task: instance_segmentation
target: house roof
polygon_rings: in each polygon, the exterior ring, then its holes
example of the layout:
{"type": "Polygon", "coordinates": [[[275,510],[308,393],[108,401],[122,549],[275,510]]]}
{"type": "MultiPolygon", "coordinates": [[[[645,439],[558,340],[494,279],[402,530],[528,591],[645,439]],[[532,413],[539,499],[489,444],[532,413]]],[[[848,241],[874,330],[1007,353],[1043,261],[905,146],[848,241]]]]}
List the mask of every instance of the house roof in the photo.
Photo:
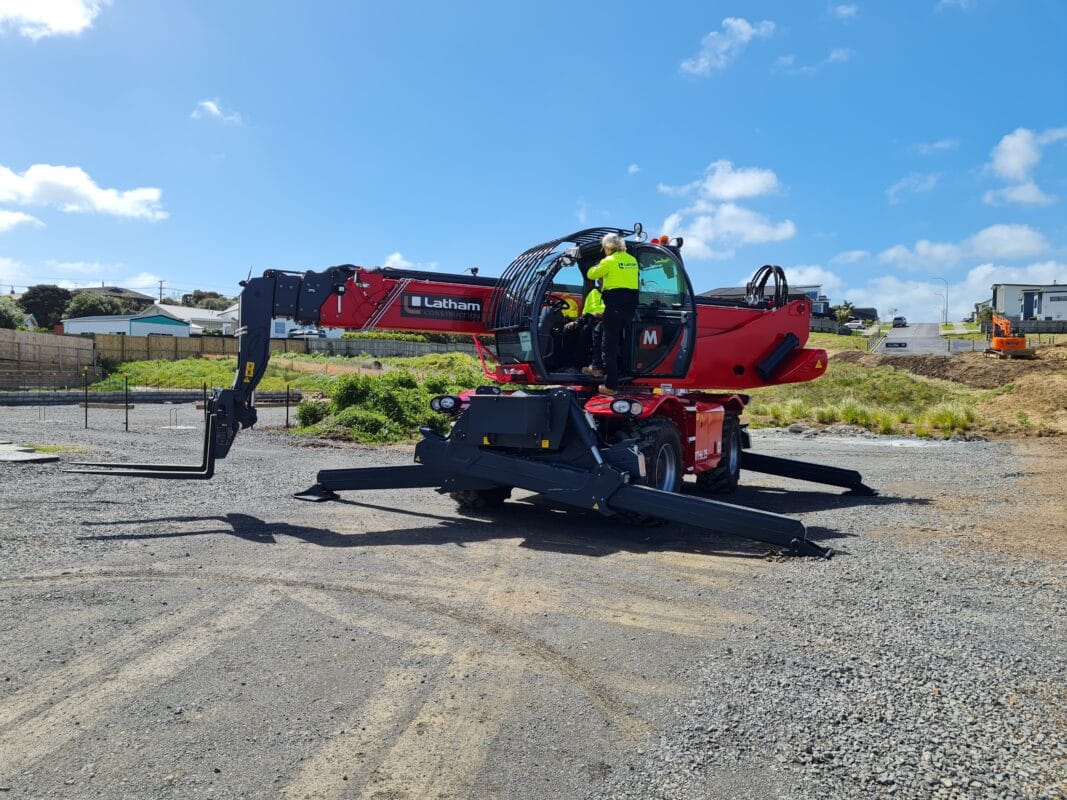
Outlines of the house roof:
{"type": "Polygon", "coordinates": [[[98,287],[85,287],[72,290],[73,293],[79,293],[83,292],[111,297],[118,299],[131,300],[150,303],[154,301],[154,297],[129,289],[113,286],[102,286],[98,287]]]}
{"type": "Polygon", "coordinates": [[[156,303],[143,313],[157,312],[188,323],[198,322],[220,323],[233,321],[230,317],[221,311],[183,306],[156,303]]]}
{"type": "Polygon", "coordinates": [[[118,322],[127,322],[141,315],[95,315],[93,316],[88,316],[72,318],[64,318],[60,321],[64,324],[70,322],[97,322],[101,321],[118,322]]]}

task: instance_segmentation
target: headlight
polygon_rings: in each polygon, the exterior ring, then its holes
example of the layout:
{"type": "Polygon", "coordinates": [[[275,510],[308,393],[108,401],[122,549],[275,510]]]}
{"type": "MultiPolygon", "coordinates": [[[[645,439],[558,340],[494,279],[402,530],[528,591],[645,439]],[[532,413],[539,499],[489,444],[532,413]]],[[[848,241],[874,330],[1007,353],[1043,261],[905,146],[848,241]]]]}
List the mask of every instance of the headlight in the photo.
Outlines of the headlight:
{"type": "Polygon", "coordinates": [[[616,399],[611,404],[611,408],[614,413],[625,415],[630,413],[631,401],[624,399],[616,399]]]}
{"type": "Polygon", "coordinates": [[[462,403],[459,397],[451,395],[444,395],[433,398],[430,402],[430,407],[432,411],[453,414],[457,413],[462,407],[462,403]]]}
{"type": "Polygon", "coordinates": [[[640,416],[643,412],[643,406],[640,402],[636,401],[630,401],[629,406],[629,413],[634,416],[640,416]]]}

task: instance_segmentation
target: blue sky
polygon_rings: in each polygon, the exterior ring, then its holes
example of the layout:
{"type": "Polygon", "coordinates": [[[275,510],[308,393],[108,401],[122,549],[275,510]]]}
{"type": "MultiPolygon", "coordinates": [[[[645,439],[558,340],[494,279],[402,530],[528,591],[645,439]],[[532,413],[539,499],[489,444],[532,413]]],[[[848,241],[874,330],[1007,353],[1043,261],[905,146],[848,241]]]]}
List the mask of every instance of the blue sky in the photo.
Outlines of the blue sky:
{"type": "Polygon", "coordinates": [[[447,272],[474,266],[495,275],[526,246],[587,226],[643,223],[651,231],[685,236],[684,253],[697,290],[741,283],[763,262],[782,264],[794,283],[822,282],[829,296],[933,321],[947,285],[951,317],[959,319],[998,281],[1067,281],[1067,6],[1059,0],[912,0],[897,2],[496,3],[218,2],[143,0],[0,0],[0,291],[51,281],[73,286],[107,282],[143,289],[236,291],[239,279],[269,267],[315,269],[338,263],[410,265],[447,272]]]}

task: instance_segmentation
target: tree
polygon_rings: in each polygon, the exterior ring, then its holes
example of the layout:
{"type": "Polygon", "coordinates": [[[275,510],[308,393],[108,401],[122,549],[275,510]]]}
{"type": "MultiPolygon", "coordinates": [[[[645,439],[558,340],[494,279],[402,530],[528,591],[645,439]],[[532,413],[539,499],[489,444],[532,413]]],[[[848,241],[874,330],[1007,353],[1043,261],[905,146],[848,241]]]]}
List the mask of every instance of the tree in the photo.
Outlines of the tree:
{"type": "Polygon", "coordinates": [[[20,298],[18,302],[21,308],[27,313],[33,314],[40,326],[47,329],[55,327],[60,321],[61,317],[71,300],[71,293],[67,290],[54,285],[36,285],[29,288],[20,298]]]}
{"type": "Polygon", "coordinates": [[[13,330],[18,328],[22,325],[25,315],[15,302],[7,296],[0,296],[0,329],[9,329],[13,330]]]}
{"type": "Polygon", "coordinates": [[[832,310],[838,324],[843,324],[849,320],[853,315],[854,307],[852,303],[846,300],[842,304],[831,307],[831,312],[832,310]]]}
{"type": "Polygon", "coordinates": [[[190,293],[182,295],[181,300],[181,305],[212,310],[224,310],[233,304],[233,300],[217,292],[211,291],[205,291],[197,289],[190,293]]]}
{"type": "Polygon", "coordinates": [[[123,312],[121,304],[114,298],[90,292],[77,292],[66,307],[64,317],[69,318],[92,316],[102,316],[117,315],[123,312]]]}

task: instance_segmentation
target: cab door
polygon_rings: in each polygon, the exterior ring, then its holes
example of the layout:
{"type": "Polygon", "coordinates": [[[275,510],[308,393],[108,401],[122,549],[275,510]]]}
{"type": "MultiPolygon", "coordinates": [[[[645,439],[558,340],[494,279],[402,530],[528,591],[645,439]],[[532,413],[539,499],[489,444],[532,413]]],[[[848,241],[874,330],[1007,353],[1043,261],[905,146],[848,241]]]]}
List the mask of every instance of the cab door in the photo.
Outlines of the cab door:
{"type": "Polygon", "coordinates": [[[692,289],[677,249],[668,246],[630,242],[628,249],[639,263],[639,292],[638,307],[631,327],[628,351],[633,377],[681,378],[687,375],[695,347],[696,331],[696,312],[692,289]]]}

